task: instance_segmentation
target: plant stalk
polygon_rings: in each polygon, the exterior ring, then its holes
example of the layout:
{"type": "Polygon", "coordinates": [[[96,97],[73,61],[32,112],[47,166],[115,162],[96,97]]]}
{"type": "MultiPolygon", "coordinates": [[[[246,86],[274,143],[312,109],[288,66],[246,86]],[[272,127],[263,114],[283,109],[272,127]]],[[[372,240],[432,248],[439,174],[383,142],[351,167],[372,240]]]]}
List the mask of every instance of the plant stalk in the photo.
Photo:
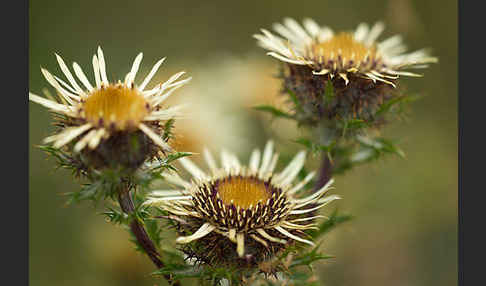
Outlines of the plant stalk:
{"type": "MultiPolygon", "coordinates": [[[[143,226],[135,217],[130,223],[130,229],[139,244],[144,250],[154,264],[158,269],[162,268],[166,265],[160,260],[160,255],[157,250],[154,244],[151,240],[143,226]]],[[[125,214],[131,215],[135,212],[135,208],[130,192],[129,188],[124,188],[119,192],[118,199],[119,203],[122,210],[125,214]]],[[[168,281],[169,285],[179,286],[181,285],[179,281],[174,281],[172,275],[165,274],[164,278],[168,281]]]]}
{"type": "Polygon", "coordinates": [[[314,187],[314,191],[316,191],[323,187],[331,178],[332,176],[332,165],[326,152],[322,152],[321,166],[320,167],[319,172],[319,176],[314,187]]]}

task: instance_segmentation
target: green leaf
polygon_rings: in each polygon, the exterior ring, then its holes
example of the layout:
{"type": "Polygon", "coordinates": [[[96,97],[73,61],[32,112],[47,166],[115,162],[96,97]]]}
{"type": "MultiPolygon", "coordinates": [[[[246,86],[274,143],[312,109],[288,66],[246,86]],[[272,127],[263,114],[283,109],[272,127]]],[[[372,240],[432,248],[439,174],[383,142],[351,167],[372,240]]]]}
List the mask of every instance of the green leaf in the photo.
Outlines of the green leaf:
{"type": "Polygon", "coordinates": [[[293,116],[285,112],[280,110],[275,107],[268,105],[260,105],[258,106],[252,107],[257,110],[267,112],[271,114],[276,117],[280,117],[284,118],[293,119],[293,116]]]}
{"type": "Polygon", "coordinates": [[[195,153],[189,152],[177,152],[168,155],[164,158],[158,160],[158,164],[153,167],[151,171],[160,173],[161,169],[165,168],[166,169],[174,170],[175,172],[175,168],[170,165],[170,164],[179,159],[183,157],[185,157],[193,155],[195,153]]]}
{"type": "Polygon", "coordinates": [[[328,255],[326,255],[318,253],[318,246],[307,253],[302,254],[292,260],[292,262],[289,268],[294,268],[300,266],[305,266],[310,267],[313,262],[326,259],[334,258],[334,256],[328,255]]]}
{"type": "Polygon", "coordinates": [[[314,150],[314,146],[315,144],[309,139],[303,138],[299,138],[296,140],[293,141],[295,142],[305,146],[306,147],[310,150],[314,150]]]}
{"type": "Polygon", "coordinates": [[[87,200],[91,200],[96,201],[99,197],[101,195],[102,189],[102,182],[100,181],[96,181],[90,184],[84,184],[80,191],[74,192],[69,192],[64,194],[69,197],[68,201],[67,202],[68,205],[81,202],[82,201],[87,200]]]}
{"type": "Polygon", "coordinates": [[[167,120],[163,127],[164,133],[162,137],[165,139],[163,140],[168,140],[173,138],[172,131],[173,128],[175,123],[175,121],[172,117],[172,119],[167,120]]]}
{"type": "Polygon", "coordinates": [[[407,157],[406,156],[404,152],[397,146],[392,142],[391,141],[384,138],[377,138],[376,140],[382,144],[383,145],[382,150],[386,152],[395,154],[403,158],[407,157]]]}
{"type": "Polygon", "coordinates": [[[361,119],[352,119],[345,122],[347,129],[357,129],[365,127],[369,124],[368,123],[361,119]]]}
{"type": "Polygon", "coordinates": [[[169,164],[178,159],[189,156],[193,155],[193,153],[189,152],[179,152],[171,154],[170,154],[163,160],[165,164],[169,164]]]}
{"type": "Polygon", "coordinates": [[[334,139],[331,143],[327,145],[324,145],[316,144],[309,139],[305,138],[299,138],[293,141],[304,146],[309,149],[312,153],[325,152],[329,154],[332,152],[337,143],[334,139]]]}
{"type": "Polygon", "coordinates": [[[292,275],[291,276],[292,285],[299,286],[319,286],[319,282],[315,279],[313,279],[314,275],[310,274],[297,272],[292,275]]]}
{"type": "Polygon", "coordinates": [[[301,105],[297,97],[294,92],[287,88],[286,90],[289,95],[297,110],[300,110],[301,109],[301,105]]]}
{"type": "MultiPolygon", "coordinates": [[[[234,282],[238,283],[241,274],[239,270],[237,269],[221,267],[213,267],[206,265],[196,266],[185,263],[172,263],[169,261],[165,266],[165,267],[154,272],[151,274],[156,276],[170,274],[174,276],[174,279],[193,278],[199,278],[200,282],[200,285],[206,285],[208,281],[212,281],[211,285],[219,285],[219,281],[224,278],[234,282]]],[[[237,284],[231,284],[234,285],[239,285],[237,284]]]]}
{"type": "Polygon", "coordinates": [[[165,267],[151,273],[151,275],[157,276],[168,275],[174,275],[174,279],[189,278],[199,277],[201,272],[201,269],[188,264],[168,263],[165,266],[165,267]]]}
{"type": "Polygon", "coordinates": [[[56,169],[61,168],[71,170],[72,174],[76,177],[81,177],[79,176],[87,171],[87,166],[85,166],[79,158],[80,157],[75,157],[65,152],[60,149],[49,146],[40,146],[38,147],[49,155],[54,157],[56,160],[56,165],[57,163],[56,169]]]}
{"type": "Polygon", "coordinates": [[[343,138],[346,134],[347,130],[355,131],[356,130],[369,126],[369,123],[361,119],[351,119],[347,120],[345,119],[340,123],[343,125],[344,125],[342,134],[343,138]]]}
{"type": "Polygon", "coordinates": [[[352,219],[354,217],[353,216],[346,214],[343,215],[338,213],[338,212],[337,208],[331,215],[328,220],[326,220],[323,222],[318,226],[318,230],[314,230],[310,232],[311,238],[315,239],[319,237],[328,232],[337,226],[352,219]]]}
{"type": "Polygon", "coordinates": [[[395,154],[403,158],[405,158],[405,153],[397,146],[390,140],[383,138],[372,138],[361,136],[357,136],[357,139],[359,143],[366,147],[372,148],[376,153],[377,157],[382,154],[386,153],[390,153],[395,154]]]}
{"type": "Polygon", "coordinates": [[[120,211],[114,209],[110,207],[107,208],[109,209],[101,214],[105,215],[108,220],[116,224],[126,224],[129,220],[129,215],[126,214],[120,211]]]}
{"type": "Polygon", "coordinates": [[[150,220],[144,220],[144,225],[148,235],[154,244],[157,248],[160,248],[162,239],[161,236],[162,229],[159,227],[159,223],[155,220],[148,219],[150,220]]]}
{"type": "Polygon", "coordinates": [[[387,112],[388,112],[397,104],[410,103],[422,97],[419,95],[410,95],[408,96],[401,96],[393,98],[389,100],[382,104],[378,110],[376,111],[375,116],[379,116],[387,112]]]}

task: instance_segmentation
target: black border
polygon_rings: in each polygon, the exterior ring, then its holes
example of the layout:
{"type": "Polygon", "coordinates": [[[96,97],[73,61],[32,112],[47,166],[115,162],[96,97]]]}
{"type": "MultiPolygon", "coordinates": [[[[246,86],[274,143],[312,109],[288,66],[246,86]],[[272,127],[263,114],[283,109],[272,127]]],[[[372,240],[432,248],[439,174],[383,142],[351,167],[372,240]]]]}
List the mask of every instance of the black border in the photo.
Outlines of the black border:
{"type": "Polygon", "coordinates": [[[28,217],[29,213],[28,186],[28,152],[29,148],[28,121],[29,112],[27,95],[29,82],[28,67],[29,60],[28,27],[29,4],[28,0],[12,1],[4,4],[0,19],[0,24],[2,28],[2,93],[2,109],[0,113],[2,125],[2,152],[1,160],[2,164],[1,185],[2,224],[1,231],[3,254],[2,285],[29,285],[29,273],[28,252],[29,248],[28,231],[28,217]]]}
{"type": "Polygon", "coordinates": [[[485,201],[484,196],[486,189],[484,185],[484,176],[485,146],[483,138],[486,128],[484,128],[485,118],[486,95],[482,87],[484,83],[483,74],[484,59],[482,55],[486,49],[480,38],[484,37],[484,25],[480,24],[484,17],[484,11],[480,5],[472,6],[473,1],[462,1],[458,0],[459,22],[458,46],[459,58],[458,126],[459,163],[458,221],[458,285],[484,285],[484,243],[486,239],[484,232],[484,217],[485,201]]]}

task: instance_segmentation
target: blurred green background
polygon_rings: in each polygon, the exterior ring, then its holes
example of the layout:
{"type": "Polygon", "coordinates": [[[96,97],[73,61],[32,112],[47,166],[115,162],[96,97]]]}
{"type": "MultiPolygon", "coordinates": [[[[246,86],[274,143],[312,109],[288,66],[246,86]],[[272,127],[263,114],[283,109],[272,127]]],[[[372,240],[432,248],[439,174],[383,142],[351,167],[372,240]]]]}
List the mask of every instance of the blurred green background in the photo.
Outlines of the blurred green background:
{"type": "MultiPolygon", "coordinates": [[[[384,135],[398,140],[408,158],[389,157],[376,163],[358,167],[337,178],[335,192],[345,197],[326,211],[337,208],[356,217],[329,234],[323,246],[326,253],[337,256],[319,265],[317,270],[324,285],[337,286],[354,285],[393,286],[408,285],[457,285],[457,279],[457,9],[456,1],[425,0],[365,1],[279,1],[273,0],[219,1],[91,1],[31,0],[29,8],[29,83],[31,91],[38,94],[48,85],[40,73],[40,65],[57,75],[61,74],[53,53],[60,53],[67,62],[79,62],[92,82],[91,58],[99,44],[103,47],[107,61],[108,76],[112,79],[123,79],[137,53],[145,52],[140,74],[145,74],[160,57],[168,56],[156,79],[165,80],[173,73],[184,69],[194,80],[174,94],[173,102],[190,102],[188,118],[177,123],[178,147],[186,151],[198,151],[203,144],[216,151],[223,145],[245,156],[252,147],[262,147],[269,134],[276,134],[278,146],[284,150],[297,150],[298,146],[290,141],[298,132],[285,122],[269,121],[247,107],[259,103],[277,101],[278,84],[272,76],[277,71],[277,63],[258,47],[251,35],[288,16],[299,19],[310,17],[335,29],[354,29],[358,23],[384,20],[387,28],[380,39],[398,33],[402,33],[411,51],[429,46],[441,62],[424,71],[425,78],[401,80],[410,92],[424,95],[423,99],[413,103],[409,119],[392,124],[385,129],[384,135]]],[[[48,112],[36,104],[29,105],[29,249],[30,285],[104,285],[165,285],[164,281],[153,279],[148,274],[154,270],[148,259],[135,251],[126,231],[107,222],[90,203],[65,207],[62,193],[77,190],[79,182],[74,182],[66,171],[54,171],[54,159],[48,159],[36,146],[53,130],[48,112]]],[[[317,158],[309,158],[308,167],[317,166],[317,158]]]]}

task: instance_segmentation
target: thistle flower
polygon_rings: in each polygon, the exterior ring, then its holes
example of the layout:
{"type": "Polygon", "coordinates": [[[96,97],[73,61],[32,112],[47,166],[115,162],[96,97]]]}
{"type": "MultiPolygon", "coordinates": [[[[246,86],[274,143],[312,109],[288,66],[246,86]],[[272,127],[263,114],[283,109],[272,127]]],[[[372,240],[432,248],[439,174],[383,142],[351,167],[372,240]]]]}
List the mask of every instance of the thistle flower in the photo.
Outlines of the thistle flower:
{"type": "Polygon", "coordinates": [[[174,91],[188,82],[190,78],[177,81],[185,72],[180,72],[172,76],[169,80],[150,89],[145,88],[166,58],[159,60],[140,84],[135,84],[135,78],[144,54],[139,53],[133,63],[131,70],[125,77],[124,82],[108,82],[104,55],[102,50],[99,46],[97,52],[92,59],[96,85],[92,85],[79,65],[75,61],[73,65],[74,73],[83,86],[80,86],[62,58],[56,54],[57,61],[69,84],[41,67],[41,72],[49,83],[54,87],[60,100],[44,98],[29,92],[29,99],[47,108],[57,115],[57,125],[62,128],[60,132],[44,139],[44,143],[53,143],[53,148],[60,148],[68,144],[74,153],[81,153],[97,167],[105,167],[113,162],[128,167],[138,167],[147,157],[156,155],[158,151],[167,151],[172,148],[161,138],[164,131],[162,122],[176,116],[181,106],[176,106],[164,109],[162,104],[174,91]]]}
{"type": "Polygon", "coordinates": [[[305,19],[302,26],[293,19],[285,18],[283,24],[275,23],[273,27],[284,39],[264,29],[261,30],[263,34],[254,35],[261,47],[271,51],[267,54],[278,59],[286,64],[286,68],[282,75],[284,82],[284,89],[294,93],[303,104],[309,118],[314,117],[349,117],[368,120],[373,119],[374,113],[384,101],[396,95],[394,90],[397,86],[399,76],[406,76],[417,77],[422,75],[406,70],[411,69],[427,68],[427,64],[438,62],[437,58],[429,56],[425,49],[408,53],[400,35],[396,35],[377,43],[377,39],[384,30],[384,24],[379,22],[374,25],[370,29],[366,23],[361,23],[354,32],[343,32],[335,33],[328,27],[318,25],[313,19],[305,19]],[[326,92],[327,81],[332,82],[335,96],[326,107],[323,103],[323,97],[326,92]]]}
{"type": "Polygon", "coordinates": [[[169,213],[181,236],[175,242],[186,245],[181,249],[190,257],[207,264],[246,267],[251,267],[274,256],[288,246],[296,242],[314,245],[314,243],[306,238],[305,230],[316,228],[314,220],[323,216],[315,214],[316,210],[339,198],[335,195],[323,197],[330,188],[333,180],[312,194],[301,198],[302,189],[314,177],[314,172],[310,173],[301,182],[293,183],[304,164],[306,154],[303,150],[295,156],[285,169],[280,172],[274,172],[279,154],[273,152],[273,142],[269,141],[265,147],[262,158],[258,149],[253,150],[247,166],[241,164],[235,155],[226,151],[221,152],[221,167],[217,166],[216,162],[210,152],[205,150],[203,154],[211,171],[208,175],[187,158],[182,158],[178,161],[192,176],[190,183],[175,174],[163,174],[168,182],[178,185],[180,189],[164,191],[152,191],[145,204],[158,206],[169,213]]]}

